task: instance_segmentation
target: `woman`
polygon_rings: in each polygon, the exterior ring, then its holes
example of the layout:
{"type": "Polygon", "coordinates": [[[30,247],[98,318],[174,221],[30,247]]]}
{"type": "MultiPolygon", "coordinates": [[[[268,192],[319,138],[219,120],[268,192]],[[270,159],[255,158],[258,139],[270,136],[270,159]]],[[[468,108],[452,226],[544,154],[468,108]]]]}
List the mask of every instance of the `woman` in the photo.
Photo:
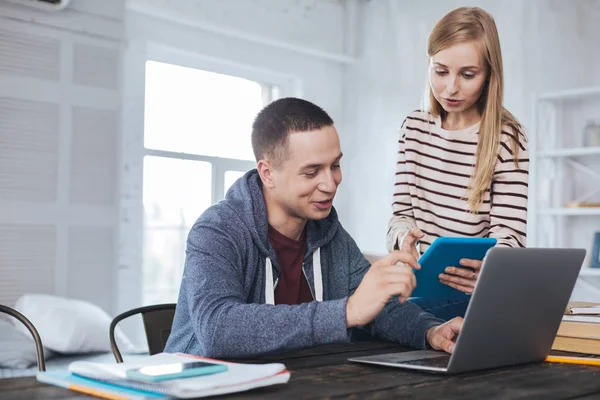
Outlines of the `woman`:
{"type": "MultiPolygon", "coordinates": [[[[479,8],[462,7],[450,12],[435,25],[428,40],[429,78],[424,111],[415,111],[404,120],[400,133],[398,160],[391,218],[387,235],[388,249],[400,248],[417,256],[425,251],[436,237],[445,236],[496,237],[498,246],[521,247],[526,246],[526,223],[528,184],[528,155],[526,139],[522,127],[513,115],[503,107],[503,67],[498,33],[492,16],[479,8]]],[[[456,316],[463,316],[481,267],[482,261],[463,259],[460,266],[467,268],[448,267],[439,277],[441,282],[460,291],[454,298],[444,299],[415,298],[411,300],[438,317],[448,320],[456,316]]]]}

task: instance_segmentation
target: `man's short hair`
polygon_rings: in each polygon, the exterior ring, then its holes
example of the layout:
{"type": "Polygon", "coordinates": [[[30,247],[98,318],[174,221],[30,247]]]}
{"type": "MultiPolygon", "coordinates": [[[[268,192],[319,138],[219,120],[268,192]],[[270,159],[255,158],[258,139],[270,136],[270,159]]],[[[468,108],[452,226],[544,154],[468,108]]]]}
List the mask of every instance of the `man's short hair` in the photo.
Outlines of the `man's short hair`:
{"type": "Polygon", "coordinates": [[[277,100],[271,103],[261,110],[256,117],[253,124],[251,138],[253,150],[257,161],[267,158],[278,166],[288,158],[288,137],[290,133],[312,131],[333,125],[333,120],[322,108],[306,100],[291,97],[277,100]]]}

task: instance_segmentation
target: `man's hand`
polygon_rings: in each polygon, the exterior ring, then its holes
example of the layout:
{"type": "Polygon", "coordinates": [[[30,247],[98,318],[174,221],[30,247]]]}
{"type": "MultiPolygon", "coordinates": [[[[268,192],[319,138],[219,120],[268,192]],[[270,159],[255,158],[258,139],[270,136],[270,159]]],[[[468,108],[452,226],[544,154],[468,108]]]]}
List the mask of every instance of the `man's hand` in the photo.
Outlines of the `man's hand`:
{"type": "Polygon", "coordinates": [[[360,284],[352,296],[348,299],[346,307],[347,328],[368,324],[378,315],[393,296],[398,296],[400,302],[405,302],[416,286],[416,279],[412,269],[421,269],[413,255],[399,251],[393,251],[392,253],[372,264],[370,268],[364,276],[360,284]]]}
{"type": "Polygon", "coordinates": [[[419,255],[416,246],[418,240],[424,237],[424,233],[417,227],[413,227],[406,232],[399,240],[400,244],[400,250],[406,252],[410,254],[418,261],[419,255]]]}
{"type": "Polygon", "coordinates": [[[467,294],[472,294],[479,276],[482,264],[482,261],[478,260],[463,259],[460,261],[460,265],[467,268],[455,267],[447,267],[444,274],[439,275],[440,282],[467,294]]]}
{"type": "Polygon", "coordinates": [[[428,330],[426,335],[427,341],[434,350],[442,350],[450,354],[454,352],[456,340],[462,328],[463,322],[463,318],[457,317],[441,325],[433,327],[428,330]]]}

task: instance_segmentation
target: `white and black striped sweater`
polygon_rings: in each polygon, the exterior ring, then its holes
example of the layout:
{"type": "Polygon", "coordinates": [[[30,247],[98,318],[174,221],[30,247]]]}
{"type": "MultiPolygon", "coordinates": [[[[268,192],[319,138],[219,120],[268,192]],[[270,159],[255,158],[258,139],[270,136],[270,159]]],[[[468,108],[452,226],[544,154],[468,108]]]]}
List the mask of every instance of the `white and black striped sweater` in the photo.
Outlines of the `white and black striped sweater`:
{"type": "Polygon", "coordinates": [[[498,239],[498,245],[523,248],[526,244],[526,230],[529,158],[525,136],[519,131],[518,168],[515,164],[510,138],[516,133],[507,128],[503,129],[498,158],[490,187],[484,196],[483,201],[476,213],[469,212],[467,188],[470,184],[474,169],[479,130],[479,123],[463,130],[451,131],[442,129],[440,117],[435,118],[427,112],[415,111],[406,118],[400,130],[398,158],[392,208],[394,213],[390,220],[387,238],[388,250],[392,249],[400,236],[413,226],[417,226],[426,235],[420,242],[421,254],[426,250],[435,238],[443,236],[491,237],[498,239]]]}

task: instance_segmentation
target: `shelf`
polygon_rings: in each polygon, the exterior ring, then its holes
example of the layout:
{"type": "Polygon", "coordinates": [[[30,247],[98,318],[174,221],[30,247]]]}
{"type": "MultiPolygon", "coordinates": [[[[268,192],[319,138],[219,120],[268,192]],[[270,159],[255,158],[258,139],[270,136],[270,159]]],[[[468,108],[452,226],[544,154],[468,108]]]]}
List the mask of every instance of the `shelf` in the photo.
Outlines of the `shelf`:
{"type": "Polygon", "coordinates": [[[571,208],[562,208],[542,209],[538,211],[539,214],[546,215],[569,216],[567,215],[578,216],[592,216],[596,215],[600,216],[600,207],[588,207],[590,208],[582,207],[575,207],[571,208]]]}
{"type": "Polygon", "coordinates": [[[589,87],[585,88],[581,88],[555,92],[543,93],[537,96],[539,100],[559,100],[578,99],[582,99],[588,97],[592,97],[596,96],[600,98],[600,87],[589,87]]]}
{"type": "Polygon", "coordinates": [[[600,268],[594,268],[584,267],[586,268],[582,268],[580,272],[580,276],[589,277],[600,277],[600,268]]]}
{"type": "Polygon", "coordinates": [[[560,148],[552,150],[540,151],[539,153],[539,157],[549,158],[552,157],[566,157],[581,156],[596,155],[600,155],[600,146],[593,147],[571,148],[560,148]]]}

